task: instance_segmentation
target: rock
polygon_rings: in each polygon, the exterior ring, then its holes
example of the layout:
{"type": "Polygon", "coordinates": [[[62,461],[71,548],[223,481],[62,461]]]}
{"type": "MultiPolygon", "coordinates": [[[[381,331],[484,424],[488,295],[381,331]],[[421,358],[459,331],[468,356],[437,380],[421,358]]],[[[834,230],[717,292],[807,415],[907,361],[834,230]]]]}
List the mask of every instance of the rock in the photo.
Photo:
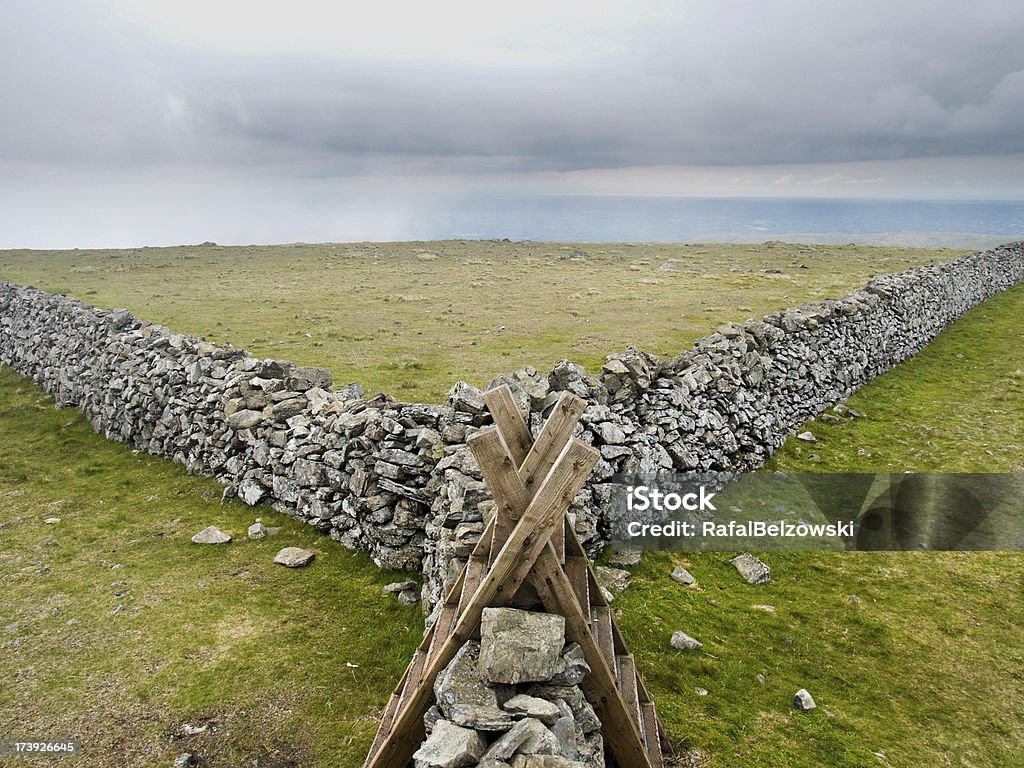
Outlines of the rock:
{"type": "Polygon", "coordinates": [[[397,599],[400,604],[405,605],[416,605],[420,600],[420,596],[417,590],[413,589],[409,590],[404,590],[398,593],[397,599]]]}
{"type": "Polygon", "coordinates": [[[613,423],[609,422],[603,422],[597,426],[596,431],[598,438],[603,444],[610,445],[619,445],[625,442],[626,436],[622,429],[613,423]]]}
{"type": "Polygon", "coordinates": [[[258,520],[248,527],[247,538],[251,540],[256,540],[264,538],[268,535],[268,528],[260,521],[258,520]]]}
{"type": "Polygon", "coordinates": [[[701,648],[702,644],[694,638],[682,631],[677,631],[673,633],[670,643],[672,647],[681,650],[693,650],[701,648]]]}
{"type": "Polygon", "coordinates": [[[749,553],[744,553],[730,561],[744,578],[748,583],[756,585],[765,583],[770,581],[770,568],[764,563],[749,553]]]}
{"type": "Polygon", "coordinates": [[[769,613],[773,613],[776,610],[774,606],[766,604],[758,604],[752,606],[752,609],[761,611],[769,613]]]}
{"type": "Polygon", "coordinates": [[[511,729],[496,740],[486,751],[483,755],[484,760],[489,759],[507,761],[515,754],[558,754],[559,744],[554,734],[538,720],[531,718],[518,720],[511,729]]]}
{"type": "Polygon", "coordinates": [[[626,570],[601,566],[594,566],[594,573],[599,586],[607,590],[614,595],[619,594],[629,587],[631,582],[631,574],[626,570]]]}
{"type": "Polygon", "coordinates": [[[315,367],[295,367],[286,378],[285,389],[301,392],[316,388],[328,390],[333,386],[333,375],[328,369],[315,367]]]}
{"type": "Polygon", "coordinates": [[[523,682],[540,682],[549,680],[560,671],[561,662],[560,653],[564,646],[565,620],[561,615],[532,612],[509,608],[484,608],[481,623],[481,645],[479,663],[480,676],[493,683],[517,684],[523,682]]]}
{"type": "Polygon", "coordinates": [[[257,482],[251,478],[247,478],[242,480],[238,487],[238,496],[247,504],[252,506],[260,502],[266,496],[266,490],[257,482]]]}
{"type": "Polygon", "coordinates": [[[442,719],[436,722],[429,737],[413,755],[415,768],[462,768],[476,764],[487,747],[486,741],[474,730],[461,727],[442,719]]]}
{"type": "Polygon", "coordinates": [[[571,643],[563,650],[561,655],[563,666],[562,670],[551,678],[549,682],[553,685],[571,686],[578,685],[592,670],[586,661],[582,648],[576,643],[571,643]]]}
{"type": "Polygon", "coordinates": [[[513,726],[513,717],[500,708],[500,701],[505,698],[506,690],[489,684],[481,676],[478,670],[481,644],[475,641],[469,641],[459,650],[445,669],[439,674],[434,683],[435,700],[445,717],[455,724],[480,730],[493,731],[506,731],[513,726]]]}
{"type": "Polygon", "coordinates": [[[389,583],[382,588],[382,593],[385,594],[400,593],[405,591],[417,589],[417,583],[412,580],[389,583]]]}
{"type": "Polygon", "coordinates": [[[503,704],[503,709],[514,716],[536,718],[549,727],[553,725],[562,717],[561,709],[555,704],[544,699],[523,694],[518,694],[503,704]]]}
{"type": "Polygon", "coordinates": [[[816,443],[817,439],[813,433],[809,431],[805,431],[796,435],[797,439],[807,442],[812,443],[816,443]]]}
{"type": "Polygon", "coordinates": [[[286,547],[279,551],[275,557],[274,562],[290,568],[305,567],[315,558],[315,554],[311,551],[297,547],[286,547]]]}
{"type": "Polygon", "coordinates": [[[671,573],[671,578],[678,583],[688,586],[695,584],[696,580],[688,570],[680,566],[676,566],[671,573]]]}
{"type": "Polygon", "coordinates": [[[260,425],[264,419],[262,411],[250,410],[241,410],[225,417],[225,423],[234,430],[243,430],[252,429],[260,425]]]}
{"type": "Polygon", "coordinates": [[[638,550],[621,550],[611,555],[607,560],[611,565],[626,568],[636,567],[641,563],[642,553],[638,550]]]}
{"type": "Polygon", "coordinates": [[[183,753],[175,759],[173,764],[175,768],[186,768],[189,766],[193,765],[193,755],[190,753],[183,753]]]}
{"type": "Polygon", "coordinates": [[[816,708],[816,704],[810,693],[805,689],[801,689],[794,695],[794,705],[797,709],[806,710],[810,710],[816,708]]]}
{"type": "Polygon", "coordinates": [[[231,542],[233,537],[221,531],[216,526],[209,526],[198,533],[191,538],[192,542],[198,544],[222,544],[231,542]]]}
{"type": "Polygon", "coordinates": [[[61,518],[57,517],[49,517],[44,520],[44,524],[49,525],[57,524],[61,522],[61,518]]]}
{"type": "Polygon", "coordinates": [[[593,764],[569,759],[558,755],[518,755],[513,758],[510,768],[593,768],[593,764]]]}

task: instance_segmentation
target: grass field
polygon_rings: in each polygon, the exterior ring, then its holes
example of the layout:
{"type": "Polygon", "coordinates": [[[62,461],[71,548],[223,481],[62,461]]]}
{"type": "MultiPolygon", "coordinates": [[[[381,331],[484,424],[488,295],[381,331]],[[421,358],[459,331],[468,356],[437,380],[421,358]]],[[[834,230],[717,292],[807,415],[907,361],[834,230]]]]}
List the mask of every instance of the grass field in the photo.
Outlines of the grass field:
{"type": "MultiPolygon", "coordinates": [[[[261,509],[264,520],[282,531],[261,542],[244,541],[254,511],[235,501],[221,504],[219,485],[97,437],[79,413],[54,410],[51,399],[25,380],[0,369],[0,629],[0,737],[82,738],[88,766],[167,766],[182,752],[200,755],[208,766],[360,766],[381,708],[423,630],[419,612],[380,594],[380,586],[396,578],[297,522],[261,509]],[[312,548],[319,556],[307,570],[289,571],[270,562],[278,548],[293,544],[312,548]],[[210,523],[244,538],[224,548],[198,548],[188,537],[210,523]],[[196,736],[183,735],[185,723],[207,729],[196,736]]],[[[798,553],[766,555],[774,582],[756,588],[741,582],[722,552],[687,556],[652,552],[634,573],[634,585],[616,600],[623,628],[673,739],[683,748],[698,748],[714,768],[978,766],[1000,768],[1024,764],[1024,656],[1020,620],[1024,612],[1024,555],[1017,553],[798,553]],[[675,652],[667,641],[680,628],[704,642],[701,652],[675,652]],[[684,588],[667,578],[674,564],[685,564],[698,579],[698,588],[684,588]],[[812,691],[819,708],[807,713],[792,709],[792,695],[800,686],[812,691]]],[[[1018,287],[972,311],[917,357],[866,386],[849,403],[867,416],[841,424],[810,423],[820,442],[811,447],[791,441],[774,459],[776,468],[826,470],[1022,470],[1024,349],[1024,288],[1018,287]]],[[[753,313],[693,315],[708,324],[753,313]]],[[[295,360],[312,363],[296,339],[295,360]]],[[[383,378],[416,374],[379,369],[383,378]]],[[[556,269],[573,269],[572,260],[555,261],[556,269]]],[[[787,303],[802,300],[790,284],[787,303]]],[[[624,344],[632,328],[616,330],[624,344]]]]}
{"type": "Polygon", "coordinates": [[[596,370],[607,355],[631,344],[660,355],[673,356],[726,321],[745,320],[808,301],[841,296],[864,285],[871,275],[953,257],[959,251],[804,245],[749,245],[571,244],[452,241],[423,243],[225,247],[146,248],[129,251],[0,251],[0,279],[76,296],[99,307],[126,307],[140,316],[213,341],[230,341],[258,355],[331,368],[338,383],[353,381],[408,401],[440,402],[451,385],[460,377],[481,387],[497,375],[531,364],[544,372],[565,357],[596,370]]]}

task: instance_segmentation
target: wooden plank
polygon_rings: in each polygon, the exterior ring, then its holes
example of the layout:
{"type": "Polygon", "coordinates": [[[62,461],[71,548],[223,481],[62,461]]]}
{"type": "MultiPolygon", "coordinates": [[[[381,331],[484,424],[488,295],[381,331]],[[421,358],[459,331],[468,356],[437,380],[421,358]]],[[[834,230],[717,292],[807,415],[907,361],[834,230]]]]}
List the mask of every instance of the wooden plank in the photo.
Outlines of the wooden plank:
{"type": "Polygon", "coordinates": [[[498,425],[485,427],[466,441],[480,467],[497,506],[495,513],[488,560],[492,563],[506,542],[512,530],[530,501],[523,483],[520,479],[516,464],[503,440],[498,425]]]}
{"type": "Polygon", "coordinates": [[[505,594],[514,595],[548,542],[554,525],[560,524],[565,508],[581,487],[601,454],[580,440],[572,440],[564,448],[533,499],[510,535],[507,543],[458,619],[457,623],[425,670],[417,690],[402,702],[390,734],[376,753],[367,758],[366,768],[404,768],[422,740],[422,717],[433,696],[432,687],[437,675],[478,628],[483,609],[505,594]],[[420,741],[414,741],[411,734],[420,734],[420,741]]]}
{"type": "Polygon", "coordinates": [[[659,730],[659,720],[653,702],[641,702],[641,713],[643,724],[643,733],[646,747],[654,768],[663,768],[664,762],[659,730]]]}
{"type": "Polygon", "coordinates": [[[592,612],[595,635],[606,662],[610,666],[614,665],[616,655],[612,633],[612,620],[611,609],[606,605],[592,607],[592,612]]]}
{"type": "Polygon", "coordinates": [[[519,468],[519,473],[529,492],[538,487],[553,465],[562,448],[571,437],[576,425],[586,406],[586,401],[569,392],[563,392],[522,464],[519,468]]]}
{"type": "Polygon", "coordinates": [[[580,683],[585,695],[594,707],[603,726],[602,731],[609,746],[619,765],[634,768],[653,768],[643,742],[643,735],[627,704],[618,690],[614,662],[609,663],[604,651],[594,634],[591,624],[577,600],[573,588],[549,542],[535,564],[531,580],[541,597],[548,612],[560,614],[566,618],[566,640],[579,643],[592,672],[580,683]]]}
{"type": "Polygon", "coordinates": [[[642,729],[641,712],[638,694],[635,660],[632,654],[622,654],[615,657],[615,668],[620,692],[638,729],[642,729]]]}
{"type": "Polygon", "coordinates": [[[526,458],[533,443],[532,437],[515,403],[508,385],[502,386],[486,391],[483,396],[495,424],[500,431],[502,437],[517,468],[521,466],[526,458]]]}
{"type": "Polygon", "coordinates": [[[588,571],[589,565],[586,557],[574,556],[567,556],[565,560],[565,571],[573,587],[576,598],[581,606],[585,606],[588,611],[590,605],[588,571]]]}

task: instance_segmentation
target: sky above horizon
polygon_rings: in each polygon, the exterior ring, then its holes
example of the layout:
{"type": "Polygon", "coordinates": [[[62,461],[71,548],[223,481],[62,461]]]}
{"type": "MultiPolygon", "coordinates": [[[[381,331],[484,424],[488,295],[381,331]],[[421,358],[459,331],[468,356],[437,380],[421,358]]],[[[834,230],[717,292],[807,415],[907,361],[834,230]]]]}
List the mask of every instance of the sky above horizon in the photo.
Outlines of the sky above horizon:
{"type": "MultiPolygon", "coordinates": [[[[315,193],[416,197],[510,193],[1024,200],[1024,11],[1016,0],[980,0],[967,4],[779,0],[775,2],[607,1],[376,3],[155,0],[41,0],[6,6],[0,40],[0,247],[61,247],[80,241],[91,246],[195,239],[266,223],[267,215],[313,221],[321,206],[315,193]],[[147,230],[144,221],[179,222],[147,230]]],[[[360,228],[338,218],[338,240],[360,228]]],[[[279,240],[295,239],[295,228],[282,221],[279,240]]]]}

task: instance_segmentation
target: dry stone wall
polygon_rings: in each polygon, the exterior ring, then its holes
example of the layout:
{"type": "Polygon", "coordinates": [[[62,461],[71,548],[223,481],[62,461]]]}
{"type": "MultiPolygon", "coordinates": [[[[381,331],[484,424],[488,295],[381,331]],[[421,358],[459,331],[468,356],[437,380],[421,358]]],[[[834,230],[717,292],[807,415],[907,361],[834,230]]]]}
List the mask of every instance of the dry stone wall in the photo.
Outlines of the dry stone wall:
{"type": "MultiPolygon", "coordinates": [[[[457,382],[444,405],[401,403],[381,395],[369,399],[357,384],[334,389],[330,371],[257,358],[229,345],[217,345],[141,320],[125,310],[99,310],[74,299],[0,281],[0,361],[54,393],[58,405],[78,407],[100,433],[148,453],[169,457],[194,473],[213,475],[248,504],[270,503],[277,510],[302,519],[350,547],[367,550],[380,567],[424,570],[424,597],[433,603],[474,546],[493,504],[465,441],[468,434],[490,421],[479,389],[457,382]]],[[[750,469],[759,466],[797,427],[879,374],[916,353],[965,310],[1024,280],[1024,243],[1018,243],[874,279],[865,288],[846,297],[787,310],[756,321],[724,326],[674,358],[663,360],[635,348],[609,356],[597,377],[566,360],[545,375],[529,367],[491,382],[509,384],[520,409],[535,434],[561,391],[570,390],[590,402],[576,435],[599,448],[603,458],[570,510],[582,540],[594,550],[602,546],[602,510],[610,495],[609,479],[617,472],[750,469]]]]}

